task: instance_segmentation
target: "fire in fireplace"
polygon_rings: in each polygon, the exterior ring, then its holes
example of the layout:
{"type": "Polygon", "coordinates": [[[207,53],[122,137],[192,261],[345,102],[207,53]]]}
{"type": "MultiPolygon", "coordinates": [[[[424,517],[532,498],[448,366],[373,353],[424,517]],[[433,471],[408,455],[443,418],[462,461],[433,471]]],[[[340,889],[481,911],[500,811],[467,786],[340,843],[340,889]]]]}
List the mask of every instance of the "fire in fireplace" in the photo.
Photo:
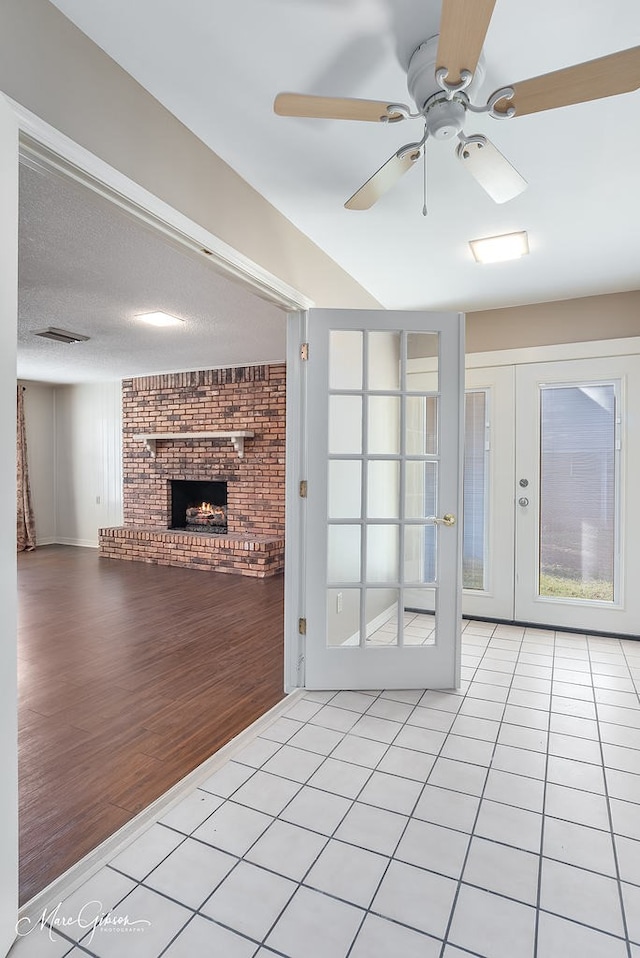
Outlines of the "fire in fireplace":
{"type": "Polygon", "coordinates": [[[169,528],[207,534],[218,534],[227,532],[227,482],[220,481],[171,480],[171,524],[169,528]]]}

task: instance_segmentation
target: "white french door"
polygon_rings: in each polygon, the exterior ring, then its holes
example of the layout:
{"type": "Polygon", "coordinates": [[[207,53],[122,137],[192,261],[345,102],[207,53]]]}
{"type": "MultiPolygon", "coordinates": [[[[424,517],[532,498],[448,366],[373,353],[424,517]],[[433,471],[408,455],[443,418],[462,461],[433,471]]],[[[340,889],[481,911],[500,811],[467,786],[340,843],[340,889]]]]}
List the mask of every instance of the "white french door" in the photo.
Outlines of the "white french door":
{"type": "Polygon", "coordinates": [[[640,591],[632,584],[640,580],[640,552],[633,546],[640,532],[640,502],[634,492],[640,467],[640,432],[636,415],[640,405],[640,357],[634,355],[474,369],[467,371],[465,467],[464,613],[584,631],[591,630],[632,635],[640,634],[640,591]]]}
{"type": "Polygon", "coordinates": [[[307,317],[308,360],[303,363],[302,401],[305,407],[300,423],[306,440],[302,479],[308,480],[301,521],[303,565],[300,576],[300,617],[306,629],[299,660],[305,668],[297,683],[315,689],[455,687],[459,681],[460,607],[460,526],[457,519],[461,497],[461,409],[463,366],[463,317],[456,314],[350,310],[311,310],[307,317]],[[431,370],[423,377],[410,374],[415,357],[427,359],[431,370]]]}
{"type": "Polygon", "coordinates": [[[463,594],[462,607],[464,615],[510,620],[514,619],[514,546],[515,524],[514,502],[515,366],[501,366],[467,370],[465,397],[464,496],[463,513],[463,594]]]}
{"type": "Polygon", "coordinates": [[[522,366],[516,373],[516,455],[515,494],[517,570],[515,588],[516,617],[524,621],[632,635],[640,632],[640,552],[635,544],[640,533],[640,502],[636,493],[640,471],[640,439],[636,414],[640,406],[640,360],[634,356],[522,366]]]}

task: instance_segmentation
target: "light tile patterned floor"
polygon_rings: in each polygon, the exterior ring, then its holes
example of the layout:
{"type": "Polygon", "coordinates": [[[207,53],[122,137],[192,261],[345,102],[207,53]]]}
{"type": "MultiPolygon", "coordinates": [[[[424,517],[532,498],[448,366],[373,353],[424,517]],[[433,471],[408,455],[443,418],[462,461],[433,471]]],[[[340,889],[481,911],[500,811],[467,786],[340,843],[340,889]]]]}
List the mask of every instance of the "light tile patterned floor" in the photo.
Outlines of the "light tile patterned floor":
{"type": "Polygon", "coordinates": [[[244,749],[64,902],[56,917],[85,920],[59,927],[49,936],[37,926],[12,949],[11,958],[60,958],[64,955],[133,958],[437,958],[640,958],[640,642],[467,622],[464,633],[463,688],[459,691],[309,692],[244,749]],[[88,927],[93,914],[114,908],[114,915],[147,925],[88,927]]]}

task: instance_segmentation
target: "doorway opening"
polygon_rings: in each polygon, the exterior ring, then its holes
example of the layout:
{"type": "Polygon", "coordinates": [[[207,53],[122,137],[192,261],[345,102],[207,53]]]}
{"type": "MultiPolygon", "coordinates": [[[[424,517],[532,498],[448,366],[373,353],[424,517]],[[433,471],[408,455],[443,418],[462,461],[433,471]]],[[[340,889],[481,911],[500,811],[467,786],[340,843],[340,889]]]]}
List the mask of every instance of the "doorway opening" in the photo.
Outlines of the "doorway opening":
{"type": "MultiPolygon", "coordinates": [[[[56,416],[57,432],[43,419],[38,425],[38,435],[56,436],[49,461],[43,454],[45,445],[33,444],[32,479],[36,517],[49,543],[20,561],[22,582],[33,586],[46,565],[53,576],[69,574],[66,588],[58,584],[53,591],[68,598],[70,581],[77,575],[72,610],[79,628],[59,628],[60,642],[43,646],[39,671],[26,666],[34,656],[22,657],[19,680],[33,722],[22,721],[20,823],[21,827],[20,904],[24,904],[274,704],[282,695],[283,582],[280,574],[267,585],[259,579],[193,569],[153,568],[144,563],[103,561],[89,546],[97,546],[97,528],[122,523],[121,389],[86,383],[86,353],[76,353],[67,376],[59,364],[49,375],[32,370],[21,374],[52,399],[36,403],[38,415],[56,416]],[[233,644],[234,655],[243,659],[243,670],[219,662],[227,703],[193,687],[180,708],[175,691],[188,685],[188,670],[201,682],[208,674],[193,658],[178,680],[170,679],[165,667],[183,657],[185,648],[206,660],[214,646],[223,657],[231,620],[238,631],[233,644]],[[94,782],[101,809],[87,797],[73,805],[74,790],[54,780],[62,763],[42,759],[69,753],[69,776],[73,768],[85,768],[87,783],[94,782]],[[110,696],[99,696],[89,659],[100,648],[111,660],[103,667],[113,680],[110,696]],[[75,670],[63,697],[45,663],[45,651],[75,670]],[[100,726],[112,738],[109,760],[88,745],[100,726]],[[252,637],[251,616],[263,623],[263,634],[271,636],[268,650],[252,637]],[[104,612],[103,624],[120,610],[124,615],[108,637],[99,624],[100,607],[104,612]],[[250,682],[259,693],[248,701],[242,690],[254,663],[256,670],[250,682]],[[208,733],[201,717],[209,708],[215,718],[208,733]],[[132,749],[130,739],[143,735],[146,745],[132,749]],[[50,530],[44,528],[44,518],[56,516],[50,530]],[[129,587],[137,577],[140,587],[136,596],[129,587]],[[168,628],[173,638],[161,639],[162,628],[168,628]],[[142,612],[137,628],[131,629],[137,614],[142,612]],[[151,781],[156,792],[144,791],[151,781]],[[67,711],[76,717],[69,726],[67,711]],[[234,590],[242,595],[234,605],[234,590]]],[[[285,349],[284,302],[274,306],[275,292],[260,300],[254,291],[259,282],[234,283],[202,255],[202,240],[189,242],[165,223],[139,211],[134,200],[125,214],[123,197],[111,204],[108,188],[74,167],[70,178],[64,162],[49,163],[49,155],[30,142],[23,145],[21,168],[41,192],[49,182],[107,212],[111,222],[122,222],[119,295],[140,297],[143,281],[140,269],[130,282],[122,260],[133,259],[134,233],[139,232],[151,244],[164,247],[183,273],[179,289],[188,291],[188,300],[171,311],[185,314],[196,294],[195,272],[206,272],[210,283],[223,287],[231,322],[235,301],[244,320],[254,310],[264,317],[272,346],[278,342],[283,362],[285,349]]],[[[182,503],[185,516],[211,540],[228,528],[227,483],[215,479],[221,472],[235,475],[241,465],[237,456],[227,469],[211,469],[216,486],[198,489],[198,501],[182,503]]],[[[185,376],[185,367],[198,369],[217,337],[207,336],[199,333],[198,362],[187,358],[182,342],[147,349],[148,362],[185,376]]],[[[109,260],[103,243],[108,229],[94,228],[103,246],[95,272],[88,266],[88,243],[74,261],[86,276],[103,276],[109,260]]],[[[104,322],[103,336],[118,343],[117,314],[106,304],[94,314],[104,322]]],[[[40,230],[36,208],[21,224],[21,238],[30,249],[40,230]]],[[[30,351],[31,337],[23,296],[19,330],[22,359],[30,351]]],[[[23,256],[20,275],[25,282],[46,275],[23,256]]],[[[31,605],[34,642],[43,641],[37,630],[43,604],[31,605]]],[[[146,450],[135,442],[140,471],[145,471],[146,450]]],[[[208,290],[200,314],[208,317],[214,297],[208,290]]],[[[156,491],[165,503],[169,495],[166,476],[156,491]]],[[[202,390],[194,384],[191,400],[197,407],[202,390]]],[[[120,358],[132,363],[132,350],[120,349],[120,358]]],[[[51,609],[47,629],[58,629],[51,609]]],[[[155,367],[148,365],[134,370],[148,375],[155,367]]],[[[284,478],[277,492],[284,506],[284,478]]],[[[222,373],[227,364],[208,361],[222,373]]],[[[43,341],[45,349],[58,349],[58,344],[43,341]]],[[[68,219],[73,204],[62,203],[68,219]]],[[[80,232],[67,220],[68,234],[80,232]]],[[[98,334],[82,345],[93,348],[98,334]]],[[[126,378],[118,368],[112,380],[126,378]]],[[[177,446],[163,454],[177,457],[177,446]]],[[[241,464],[251,462],[249,449],[241,464]]],[[[138,328],[128,315],[129,329],[138,328]]]]}

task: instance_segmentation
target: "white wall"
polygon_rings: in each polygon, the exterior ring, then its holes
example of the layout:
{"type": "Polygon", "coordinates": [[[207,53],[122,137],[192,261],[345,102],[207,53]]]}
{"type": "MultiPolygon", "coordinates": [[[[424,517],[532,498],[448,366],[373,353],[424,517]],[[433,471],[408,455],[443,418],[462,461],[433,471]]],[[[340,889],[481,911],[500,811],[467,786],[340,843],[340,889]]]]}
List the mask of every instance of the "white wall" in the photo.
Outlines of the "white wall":
{"type": "Polygon", "coordinates": [[[121,448],[122,419],[121,410],[121,383],[106,383],[57,386],[55,392],[56,447],[55,452],[56,512],[56,541],[65,544],[87,546],[98,546],[98,527],[122,524],[122,471],[121,448]]]}
{"type": "Polygon", "coordinates": [[[25,414],[32,499],[35,516],[37,544],[44,545],[55,542],[64,544],[96,547],[98,527],[122,524],[121,383],[108,383],[56,386],[44,383],[26,383],[25,414]]]}

